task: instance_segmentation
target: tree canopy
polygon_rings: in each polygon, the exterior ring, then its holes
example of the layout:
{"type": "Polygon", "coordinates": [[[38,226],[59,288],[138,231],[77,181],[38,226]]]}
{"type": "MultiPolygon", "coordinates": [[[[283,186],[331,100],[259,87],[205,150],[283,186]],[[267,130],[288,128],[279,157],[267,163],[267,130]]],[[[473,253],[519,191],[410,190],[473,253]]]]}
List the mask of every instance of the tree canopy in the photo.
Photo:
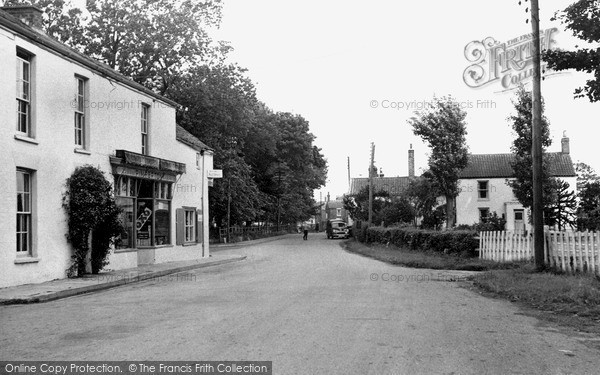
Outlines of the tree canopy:
{"type": "MultiPolygon", "coordinates": [[[[513,103],[516,112],[506,119],[511,125],[515,136],[511,149],[515,157],[512,167],[514,171],[515,179],[508,182],[512,189],[515,196],[522,205],[527,208],[532,207],[533,201],[533,173],[532,168],[533,162],[531,150],[532,150],[532,98],[531,93],[520,87],[516,93],[516,97],[513,103]]],[[[554,194],[554,189],[555,185],[551,182],[548,170],[549,161],[548,156],[544,154],[542,162],[542,183],[544,191],[545,205],[549,203],[548,198],[554,194]]],[[[544,150],[551,145],[551,141],[549,129],[549,124],[547,119],[542,113],[541,125],[542,132],[541,136],[542,140],[542,146],[544,150]]],[[[542,112],[544,108],[542,101],[542,112]]]]}
{"type": "MultiPolygon", "coordinates": [[[[177,77],[189,69],[205,64],[217,64],[222,61],[231,48],[226,42],[214,42],[207,31],[211,27],[216,27],[220,24],[222,3],[218,0],[86,0],[86,13],[74,6],[71,1],[61,0],[36,0],[31,3],[44,11],[44,28],[47,34],[75,49],[106,64],[126,76],[164,95],[177,77]]],[[[28,0],[6,0],[5,5],[29,4],[28,0]]]]}
{"type": "Polygon", "coordinates": [[[588,48],[580,48],[574,51],[567,51],[559,49],[543,51],[542,59],[547,62],[549,68],[559,71],[573,69],[579,71],[593,74],[593,78],[588,80],[584,87],[577,88],[574,93],[576,97],[582,97],[587,96],[592,103],[600,100],[600,1],[596,0],[578,0],[563,10],[555,13],[553,20],[559,19],[568,30],[572,31],[573,35],[585,42],[592,45],[588,48]]]}
{"type": "Polygon", "coordinates": [[[423,110],[416,113],[417,116],[409,120],[415,135],[420,136],[429,146],[431,150],[428,162],[431,179],[435,182],[441,193],[446,196],[447,214],[447,228],[453,227],[455,222],[455,199],[459,192],[458,182],[460,171],[466,167],[468,160],[468,148],[466,144],[466,113],[456,101],[451,97],[433,98],[432,105],[423,110]]]}
{"type": "Polygon", "coordinates": [[[167,93],[182,106],[178,113],[178,123],[215,149],[214,168],[224,168],[223,179],[216,181],[210,196],[210,215],[219,225],[226,220],[228,202],[231,197],[230,211],[230,224],[251,221],[263,221],[289,223],[306,220],[315,213],[314,190],[325,184],[327,169],[326,161],[319,148],[314,144],[315,138],[309,131],[309,122],[301,116],[288,113],[274,112],[256,98],[254,85],[245,75],[245,70],[234,64],[221,64],[213,67],[202,66],[192,70],[176,82],[167,93]]]}
{"type": "MultiPolygon", "coordinates": [[[[386,225],[404,223],[410,223],[414,220],[415,212],[413,207],[406,196],[402,196],[392,197],[386,190],[381,190],[373,192],[373,223],[379,225],[384,224],[386,225]]],[[[368,222],[369,187],[365,186],[356,195],[345,195],[343,198],[344,207],[353,219],[359,221],[368,222]]]]}

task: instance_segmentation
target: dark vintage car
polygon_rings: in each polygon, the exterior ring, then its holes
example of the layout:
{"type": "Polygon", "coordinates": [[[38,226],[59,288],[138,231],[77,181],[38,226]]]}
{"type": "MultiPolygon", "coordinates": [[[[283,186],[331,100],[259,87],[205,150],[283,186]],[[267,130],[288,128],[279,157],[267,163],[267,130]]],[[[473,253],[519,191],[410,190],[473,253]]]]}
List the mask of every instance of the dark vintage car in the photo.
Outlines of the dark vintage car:
{"type": "Polygon", "coordinates": [[[337,238],[349,238],[349,229],[347,225],[343,220],[339,219],[327,220],[326,234],[328,239],[337,238]]]}

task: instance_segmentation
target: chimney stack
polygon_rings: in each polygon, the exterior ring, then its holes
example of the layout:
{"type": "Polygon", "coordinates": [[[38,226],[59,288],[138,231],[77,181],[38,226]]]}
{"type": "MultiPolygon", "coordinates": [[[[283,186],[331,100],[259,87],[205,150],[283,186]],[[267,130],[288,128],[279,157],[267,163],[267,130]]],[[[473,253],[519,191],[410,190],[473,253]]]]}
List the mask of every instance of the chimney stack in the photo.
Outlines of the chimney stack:
{"type": "Polygon", "coordinates": [[[414,163],[414,151],[412,148],[412,144],[410,144],[410,148],[408,151],[408,174],[411,178],[415,176],[414,163]]]}
{"type": "Polygon", "coordinates": [[[19,5],[5,6],[0,8],[4,11],[17,18],[22,22],[31,27],[37,31],[43,32],[43,11],[39,8],[35,6],[26,4],[24,5],[19,5]]]}
{"type": "Polygon", "coordinates": [[[570,152],[569,138],[566,135],[566,131],[563,131],[563,136],[561,140],[561,145],[562,147],[561,152],[564,154],[569,154],[570,152]]]}

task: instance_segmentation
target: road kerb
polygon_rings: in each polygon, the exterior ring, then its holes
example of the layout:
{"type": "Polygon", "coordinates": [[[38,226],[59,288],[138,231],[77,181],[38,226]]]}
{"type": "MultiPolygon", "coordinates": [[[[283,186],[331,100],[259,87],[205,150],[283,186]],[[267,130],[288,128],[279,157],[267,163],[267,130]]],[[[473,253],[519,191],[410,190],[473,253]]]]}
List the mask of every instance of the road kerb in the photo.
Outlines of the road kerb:
{"type": "Polygon", "coordinates": [[[137,275],[133,278],[124,278],[103,283],[88,285],[80,287],[58,291],[38,296],[29,296],[20,298],[0,299],[0,305],[28,304],[46,302],[78,295],[91,293],[116,287],[143,281],[154,278],[158,278],[166,275],[183,272],[195,269],[210,267],[241,261],[247,259],[246,255],[234,258],[226,259],[211,262],[195,264],[157,271],[148,271],[137,275]]]}

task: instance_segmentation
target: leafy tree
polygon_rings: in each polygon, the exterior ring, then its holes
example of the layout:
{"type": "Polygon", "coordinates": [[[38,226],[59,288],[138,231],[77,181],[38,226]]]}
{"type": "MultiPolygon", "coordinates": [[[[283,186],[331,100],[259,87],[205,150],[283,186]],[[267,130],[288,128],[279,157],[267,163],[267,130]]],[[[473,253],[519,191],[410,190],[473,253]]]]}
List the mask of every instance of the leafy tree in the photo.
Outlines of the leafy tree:
{"type": "Polygon", "coordinates": [[[575,170],[577,174],[577,183],[576,188],[578,192],[583,190],[584,186],[594,182],[600,181],[600,177],[598,176],[593,168],[585,163],[581,162],[575,163],[575,170]]]}
{"type": "Polygon", "coordinates": [[[421,227],[431,229],[439,228],[445,219],[445,211],[436,209],[438,205],[438,199],[442,194],[428,171],[426,171],[421,177],[411,180],[407,189],[406,193],[415,213],[415,218],[422,218],[421,227]]]}
{"type": "Polygon", "coordinates": [[[547,50],[542,55],[542,59],[547,62],[549,68],[559,71],[573,69],[583,72],[592,73],[594,78],[587,81],[585,86],[576,89],[574,93],[576,97],[580,97],[587,96],[590,102],[600,101],[600,4],[598,0],[578,0],[560,12],[556,12],[552,20],[558,19],[577,37],[587,43],[596,44],[595,48],[582,48],[575,51],[556,50],[547,50]]]}
{"type": "Polygon", "coordinates": [[[244,153],[246,138],[250,131],[250,125],[255,121],[254,108],[258,105],[253,84],[244,74],[244,70],[235,65],[221,65],[213,67],[203,66],[192,69],[180,78],[169,90],[170,97],[181,105],[177,112],[177,122],[183,127],[215,150],[214,157],[214,167],[224,169],[223,178],[216,180],[209,195],[210,199],[209,204],[210,220],[215,219],[219,226],[227,224],[228,205],[230,209],[230,224],[240,224],[254,219],[261,215],[262,198],[254,178],[251,166],[246,162],[244,153]]]}
{"type": "MultiPolygon", "coordinates": [[[[515,156],[512,165],[515,177],[514,181],[509,179],[508,183],[519,202],[526,208],[532,207],[533,201],[533,173],[532,168],[533,162],[531,150],[532,148],[532,100],[531,93],[527,91],[521,86],[517,92],[516,99],[512,101],[517,112],[506,119],[511,123],[516,137],[513,141],[511,149],[515,156]]],[[[554,186],[549,176],[548,169],[549,160],[547,155],[544,153],[542,164],[542,182],[545,200],[545,205],[550,204],[548,197],[554,196],[554,186]]],[[[548,120],[542,114],[541,126],[542,132],[541,136],[542,140],[542,146],[544,150],[551,145],[548,120]]]]}
{"type": "Polygon", "coordinates": [[[178,75],[205,62],[210,61],[228,51],[228,46],[224,44],[214,46],[205,28],[219,26],[221,18],[221,2],[210,0],[199,1],[185,0],[87,0],[87,9],[90,14],[90,21],[86,29],[86,37],[90,40],[85,49],[85,53],[104,62],[112,68],[142,84],[154,89],[161,94],[165,94],[178,75]]]}
{"type": "MultiPolygon", "coordinates": [[[[356,195],[344,195],[343,200],[344,207],[347,211],[353,220],[366,222],[368,221],[369,201],[369,187],[365,186],[356,195]]],[[[373,222],[380,223],[381,219],[377,217],[381,211],[387,206],[391,204],[392,200],[389,193],[383,190],[373,192],[373,222]]]]}
{"type": "Polygon", "coordinates": [[[281,223],[293,223],[306,220],[312,215],[316,214],[315,202],[312,197],[315,189],[324,184],[327,171],[327,164],[319,148],[314,145],[315,138],[309,131],[309,123],[301,116],[288,113],[273,112],[261,104],[256,113],[256,121],[252,125],[246,141],[244,150],[247,162],[251,165],[259,189],[269,197],[266,203],[265,214],[281,223]]]}
{"type": "MultiPolygon", "coordinates": [[[[45,11],[44,28],[49,35],[89,56],[105,63],[112,68],[161,94],[165,95],[175,80],[190,69],[205,64],[218,65],[232,48],[225,42],[213,42],[206,30],[211,27],[218,27],[220,23],[222,3],[218,0],[86,0],[86,7],[89,17],[84,17],[82,10],[74,7],[70,0],[37,0],[32,3],[45,11]]],[[[5,3],[10,5],[30,3],[25,0],[9,0],[5,3]]]]}
{"type": "Polygon", "coordinates": [[[314,145],[315,138],[309,131],[309,123],[301,116],[284,113],[274,113],[256,99],[254,85],[245,75],[245,70],[235,65],[219,65],[211,67],[204,66],[193,69],[169,89],[171,97],[182,105],[177,115],[178,122],[189,131],[215,149],[214,167],[224,169],[224,178],[216,181],[210,196],[210,210],[219,225],[226,222],[228,205],[231,212],[231,223],[239,224],[255,220],[286,223],[292,223],[308,219],[314,212],[313,191],[325,183],[327,164],[319,148],[314,145]]]}
{"type": "Polygon", "coordinates": [[[550,202],[544,209],[544,216],[546,225],[552,226],[557,225],[559,230],[562,230],[568,227],[573,227],[576,223],[576,218],[577,200],[574,192],[570,190],[570,185],[565,181],[558,179],[553,179],[553,186],[554,193],[550,202]]]}
{"type": "Polygon", "coordinates": [[[431,149],[428,163],[431,176],[439,188],[440,192],[446,196],[447,228],[454,227],[456,214],[456,203],[455,199],[459,192],[458,180],[460,171],[467,166],[468,158],[468,148],[466,144],[466,125],[465,121],[466,113],[452,97],[444,97],[440,98],[434,97],[433,105],[417,113],[417,117],[409,120],[413,128],[414,134],[419,136],[426,141],[431,149]]]}
{"type": "Polygon", "coordinates": [[[402,196],[392,198],[391,202],[383,207],[380,212],[374,215],[375,222],[385,223],[386,226],[396,224],[403,224],[412,223],[415,218],[415,212],[414,208],[407,197],[402,196]]]}
{"type": "Polygon", "coordinates": [[[578,230],[585,230],[596,231],[600,230],[600,181],[596,181],[585,184],[579,192],[579,204],[577,210],[577,226],[578,230]]]}
{"type": "Polygon", "coordinates": [[[84,18],[82,10],[74,6],[72,1],[58,0],[39,0],[31,2],[27,0],[8,0],[4,2],[4,6],[31,4],[39,8],[44,12],[43,17],[43,27],[46,34],[69,46],[82,50],[85,43],[83,22],[84,18]]]}
{"type": "MultiPolygon", "coordinates": [[[[314,191],[325,184],[327,169],[326,162],[318,147],[314,145],[315,136],[309,132],[309,123],[301,116],[288,113],[275,113],[275,125],[278,130],[275,134],[277,138],[276,149],[277,164],[287,169],[287,189],[283,192],[283,214],[287,223],[292,223],[305,220],[314,214],[315,202],[312,197],[314,191]]],[[[280,176],[273,176],[278,180],[280,176]]]]}

